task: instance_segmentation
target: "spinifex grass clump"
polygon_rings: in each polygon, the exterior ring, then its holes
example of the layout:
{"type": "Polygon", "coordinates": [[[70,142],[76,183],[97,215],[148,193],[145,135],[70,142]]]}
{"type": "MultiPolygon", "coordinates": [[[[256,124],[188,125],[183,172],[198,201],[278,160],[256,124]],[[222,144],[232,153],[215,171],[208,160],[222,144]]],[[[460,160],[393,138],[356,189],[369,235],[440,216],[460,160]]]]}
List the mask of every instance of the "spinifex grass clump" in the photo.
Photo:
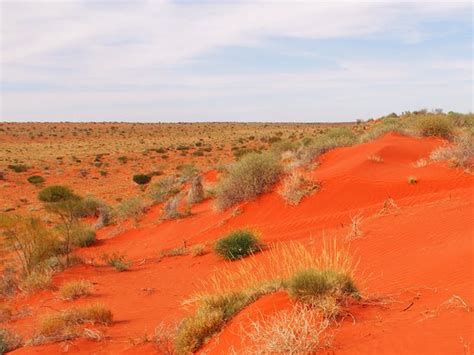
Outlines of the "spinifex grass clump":
{"type": "Polygon", "coordinates": [[[358,291],[351,277],[346,273],[329,269],[317,270],[319,269],[307,269],[295,273],[287,282],[287,288],[291,297],[297,300],[314,306],[320,309],[325,317],[330,318],[335,318],[339,313],[339,303],[349,297],[359,298],[358,291]]]}
{"type": "MultiPolygon", "coordinates": [[[[191,301],[198,303],[195,313],[185,318],[178,329],[175,342],[175,349],[178,354],[187,354],[197,350],[204,344],[206,340],[219,331],[228,321],[245,307],[264,295],[281,290],[289,290],[301,292],[300,284],[307,285],[309,290],[304,295],[319,300],[314,309],[317,315],[313,319],[319,318],[325,324],[336,318],[340,311],[347,297],[358,298],[358,292],[352,281],[352,274],[356,266],[350,257],[347,249],[341,249],[335,242],[324,243],[322,251],[315,248],[310,248],[298,243],[278,244],[270,248],[257,259],[251,258],[240,261],[237,270],[233,267],[225,267],[203,285],[207,292],[196,295],[191,301]],[[305,270],[315,270],[317,277],[309,276],[310,282],[300,282],[302,277],[306,279],[305,270]]],[[[319,337],[316,342],[311,345],[319,345],[319,337]]],[[[318,334],[327,326],[322,326],[318,334]]]]}
{"type": "Polygon", "coordinates": [[[100,304],[91,304],[93,305],[84,306],[65,310],[55,313],[45,315],[40,319],[36,336],[36,342],[53,341],[60,341],[77,337],[79,333],[79,326],[87,323],[91,324],[110,325],[113,319],[112,311],[100,304]]]}
{"type": "Polygon", "coordinates": [[[260,251],[262,246],[259,241],[258,237],[250,231],[244,230],[237,230],[222,238],[217,241],[214,247],[215,252],[220,256],[228,260],[235,260],[243,258],[247,256],[256,252],[260,251]]]}

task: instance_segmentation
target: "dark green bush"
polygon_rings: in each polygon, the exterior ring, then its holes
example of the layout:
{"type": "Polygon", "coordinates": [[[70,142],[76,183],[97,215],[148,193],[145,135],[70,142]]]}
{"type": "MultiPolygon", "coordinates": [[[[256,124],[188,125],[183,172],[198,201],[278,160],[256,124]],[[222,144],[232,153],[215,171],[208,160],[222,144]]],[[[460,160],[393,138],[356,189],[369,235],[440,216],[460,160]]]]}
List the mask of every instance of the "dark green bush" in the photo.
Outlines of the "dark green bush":
{"type": "Polygon", "coordinates": [[[34,185],[40,185],[40,184],[44,183],[45,179],[41,176],[37,175],[33,175],[29,177],[28,176],[27,181],[30,183],[34,185]]]}
{"type": "Polygon", "coordinates": [[[137,174],[133,176],[133,181],[138,184],[140,185],[144,185],[149,183],[151,181],[151,177],[149,175],[145,174],[137,174]]]}
{"type": "Polygon", "coordinates": [[[217,241],[214,247],[216,254],[228,260],[236,260],[247,256],[261,250],[261,245],[258,239],[252,232],[244,230],[239,230],[233,232],[217,241]]]}
{"type": "Polygon", "coordinates": [[[28,166],[27,166],[23,164],[10,164],[12,165],[8,165],[8,168],[13,171],[17,173],[19,173],[24,172],[28,170],[28,166]]]}
{"type": "Polygon", "coordinates": [[[47,187],[39,192],[38,199],[43,202],[53,203],[54,202],[62,202],[70,200],[78,200],[81,198],[67,187],[59,185],[53,185],[47,187]]]}

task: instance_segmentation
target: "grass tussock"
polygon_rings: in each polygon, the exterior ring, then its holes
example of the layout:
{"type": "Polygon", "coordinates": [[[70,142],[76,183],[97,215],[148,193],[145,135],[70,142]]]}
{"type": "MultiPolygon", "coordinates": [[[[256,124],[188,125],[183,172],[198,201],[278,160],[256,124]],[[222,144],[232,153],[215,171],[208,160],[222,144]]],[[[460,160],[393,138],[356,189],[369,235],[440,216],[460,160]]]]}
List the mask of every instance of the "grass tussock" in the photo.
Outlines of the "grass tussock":
{"type": "Polygon", "coordinates": [[[261,250],[262,246],[257,235],[251,231],[245,230],[238,230],[232,232],[226,236],[220,239],[215,243],[214,248],[215,253],[220,256],[228,260],[235,260],[240,259],[255,253],[261,250]]]}
{"type": "Polygon", "coordinates": [[[330,338],[324,334],[330,323],[326,320],[321,320],[320,314],[314,309],[301,305],[297,305],[289,310],[281,311],[270,317],[257,320],[251,322],[250,329],[246,330],[247,337],[251,340],[252,346],[246,350],[245,354],[272,354],[276,353],[293,354],[305,354],[314,353],[330,346],[330,338]]]}
{"type": "Polygon", "coordinates": [[[103,261],[108,265],[112,267],[119,272],[122,272],[127,270],[131,267],[132,263],[132,262],[126,260],[126,259],[125,255],[115,252],[111,254],[104,253],[102,256],[103,261]]]}
{"type": "Polygon", "coordinates": [[[283,184],[279,192],[286,202],[291,205],[298,205],[303,198],[318,189],[320,185],[316,182],[306,178],[301,172],[294,171],[283,180],[283,184]]]}
{"type": "Polygon", "coordinates": [[[18,287],[23,293],[30,294],[43,290],[50,290],[55,288],[52,281],[52,273],[48,271],[34,271],[24,278],[20,283],[18,287]]]}
{"type": "Polygon", "coordinates": [[[92,283],[86,280],[75,280],[66,283],[62,285],[59,289],[58,294],[59,298],[66,300],[73,300],[90,295],[92,288],[92,283]]]}
{"type": "Polygon", "coordinates": [[[447,146],[438,148],[430,154],[430,159],[434,161],[448,161],[449,164],[455,167],[459,167],[464,169],[468,171],[472,171],[474,167],[474,134],[465,134],[455,139],[454,144],[447,146]]]}
{"type": "MultiPolygon", "coordinates": [[[[196,295],[192,302],[196,303],[196,309],[194,313],[183,320],[178,329],[175,342],[175,349],[178,354],[186,354],[197,350],[214,334],[220,330],[226,322],[248,305],[264,295],[282,289],[290,289],[294,292],[301,292],[295,279],[299,274],[308,270],[317,270],[319,286],[323,290],[316,294],[307,293],[308,299],[311,295],[313,301],[320,295],[325,295],[318,302],[318,312],[328,320],[340,313],[339,297],[348,294],[354,295],[357,291],[352,281],[353,272],[357,264],[352,261],[347,249],[342,248],[335,242],[325,242],[322,252],[296,243],[275,246],[260,256],[258,262],[253,258],[244,259],[240,263],[238,270],[233,269],[222,269],[203,285],[208,292],[196,295]],[[334,313],[329,313],[331,299],[333,304],[334,313]]],[[[310,283],[311,288],[319,290],[310,283]]]]}
{"type": "Polygon", "coordinates": [[[282,168],[280,162],[275,154],[265,153],[260,154],[254,153],[250,153],[234,164],[229,170],[228,175],[219,182],[216,188],[216,204],[219,209],[225,209],[245,200],[252,199],[269,190],[278,180],[282,172],[282,168]]]}
{"type": "Polygon", "coordinates": [[[55,313],[46,315],[39,319],[38,330],[33,343],[39,343],[47,341],[58,341],[70,339],[77,337],[80,333],[80,326],[86,324],[102,325],[106,326],[111,324],[113,319],[112,312],[102,304],[94,304],[65,310],[55,313]]]}

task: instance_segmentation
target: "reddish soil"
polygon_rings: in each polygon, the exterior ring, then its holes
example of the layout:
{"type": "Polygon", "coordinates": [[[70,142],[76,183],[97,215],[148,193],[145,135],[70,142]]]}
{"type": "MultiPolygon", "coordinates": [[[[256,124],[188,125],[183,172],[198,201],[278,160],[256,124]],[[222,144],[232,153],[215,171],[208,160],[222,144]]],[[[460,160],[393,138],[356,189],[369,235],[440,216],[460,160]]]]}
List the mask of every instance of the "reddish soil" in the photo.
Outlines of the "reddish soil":
{"type": "MultiPolygon", "coordinates": [[[[13,322],[12,326],[26,337],[34,331],[37,317],[52,310],[95,301],[102,302],[114,312],[115,323],[106,331],[107,339],[101,342],[79,340],[66,344],[52,344],[18,349],[13,353],[24,354],[42,353],[49,354],[61,353],[66,345],[70,352],[88,354],[151,353],[155,351],[152,344],[133,345],[152,333],[159,322],[176,322],[191,311],[182,307],[182,301],[203,288],[201,280],[207,279],[218,269],[227,264],[212,253],[197,257],[191,255],[158,258],[161,250],[200,243],[210,243],[230,230],[249,226],[260,231],[264,242],[281,242],[296,240],[306,243],[321,239],[323,234],[343,238],[348,233],[350,217],[358,213],[363,214],[362,235],[350,243],[356,257],[360,259],[356,280],[364,295],[385,297],[386,305],[354,306],[350,310],[353,317],[347,317],[334,327],[335,339],[329,353],[352,354],[382,353],[439,354],[467,354],[473,346],[473,313],[458,302],[449,302],[456,295],[470,306],[474,303],[473,280],[473,176],[442,163],[431,163],[418,169],[413,165],[419,158],[427,158],[432,150],[444,142],[437,139],[421,139],[390,134],[373,142],[331,151],[319,158],[320,164],[310,175],[322,184],[321,190],[306,198],[296,207],[287,206],[276,190],[242,205],[242,213],[234,216],[231,211],[216,212],[210,200],[193,207],[192,216],[180,220],[160,222],[158,218],[159,206],[152,209],[136,228],[129,226],[111,226],[99,231],[99,241],[95,246],[80,251],[88,263],[68,270],[55,276],[55,285],[74,279],[87,279],[95,284],[92,297],[72,302],[59,301],[53,292],[47,291],[12,301],[16,308],[29,307],[32,315],[13,322]],[[106,266],[94,266],[94,261],[100,262],[101,253],[122,252],[134,263],[129,271],[119,273],[106,266]],[[399,208],[386,215],[379,214],[387,198],[393,198],[399,208]],[[379,163],[367,159],[372,155],[379,155],[384,161],[379,163]],[[417,184],[408,184],[407,176],[416,176],[417,184]]],[[[241,325],[258,315],[268,315],[289,306],[291,302],[283,292],[261,298],[238,315],[203,349],[212,354],[226,354],[232,346],[238,353],[244,345],[241,325]]],[[[218,178],[213,171],[203,178],[213,182],[218,178]]]]}

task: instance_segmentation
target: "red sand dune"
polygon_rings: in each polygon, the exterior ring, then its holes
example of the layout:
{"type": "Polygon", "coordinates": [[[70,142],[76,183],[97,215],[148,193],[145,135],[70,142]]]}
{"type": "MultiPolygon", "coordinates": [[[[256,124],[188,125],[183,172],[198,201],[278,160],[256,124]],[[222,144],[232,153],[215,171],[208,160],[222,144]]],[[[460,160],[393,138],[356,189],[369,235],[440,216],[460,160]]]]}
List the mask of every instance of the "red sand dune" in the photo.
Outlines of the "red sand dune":
{"type": "MultiPolygon", "coordinates": [[[[90,298],[73,302],[77,304],[99,301],[111,308],[116,320],[107,331],[107,340],[98,343],[86,340],[75,341],[67,345],[70,352],[88,354],[151,353],[155,351],[152,344],[134,345],[132,341],[152,333],[159,322],[177,322],[190,311],[181,306],[181,302],[203,287],[200,282],[226,263],[211,253],[200,257],[184,256],[170,257],[159,260],[159,252],[164,249],[209,242],[235,228],[250,227],[260,230],[264,243],[297,240],[307,244],[312,239],[320,239],[323,233],[342,237],[347,234],[350,217],[360,212],[363,216],[362,236],[350,243],[360,261],[356,277],[364,294],[385,296],[392,300],[387,306],[355,306],[350,309],[355,319],[347,318],[334,327],[335,340],[329,353],[372,354],[460,354],[473,348],[473,313],[448,301],[456,294],[471,306],[474,302],[473,281],[473,176],[442,163],[431,163],[418,169],[412,164],[421,158],[427,158],[432,150],[444,142],[437,139],[421,139],[390,134],[378,140],[352,147],[336,149],[323,155],[311,176],[322,183],[322,189],[304,200],[296,208],[286,205],[278,193],[274,191],[242,205],[243,214],[232,216],[232,211],[216,212],[210,200],[195,206],[191,217],[162,223],[158,221],[159,206],[142,219],[139,228],[112,226],[100,231],[98,245],[80,251],[88,261],[99,260],[102,253],[117,251],[124,253],[135,263],[130,271],[119,273],[103,266],[81,265],[57,275],[54,282],[59,285],[66,280],[82,278],[90,280],[96,286],[90,298]],[[396,213],[383,216],[377,214],[390,196],[400,208],[396,213]],[[367,159],[372,155],[379,155],[384,161],[379,163],[367,159]],[[410,185],[406,178],[412,174],[419,182],[410,185]]],[[[243,347],[240,327],[257,313],[264,316],[289,306],[291,302],[283,292],[264,297],[240,313],[213,339],[205,346],[206,354],[226,354],[232,346],[237,352],[243,347]]],[[[33,316],[16,321],[13,326],[26,335],[33,333],[37,316],[55,309],[70,308],[71,303],[58,300],[50,291],[17,300],[16,307],[29,306],[33,316]]],[[[62,353],[64,344],[51,344],[19,349],[14,353],[62,353]]],[[[206,174],[205,179],[216,180],[216,173],[206,174]]]]}

